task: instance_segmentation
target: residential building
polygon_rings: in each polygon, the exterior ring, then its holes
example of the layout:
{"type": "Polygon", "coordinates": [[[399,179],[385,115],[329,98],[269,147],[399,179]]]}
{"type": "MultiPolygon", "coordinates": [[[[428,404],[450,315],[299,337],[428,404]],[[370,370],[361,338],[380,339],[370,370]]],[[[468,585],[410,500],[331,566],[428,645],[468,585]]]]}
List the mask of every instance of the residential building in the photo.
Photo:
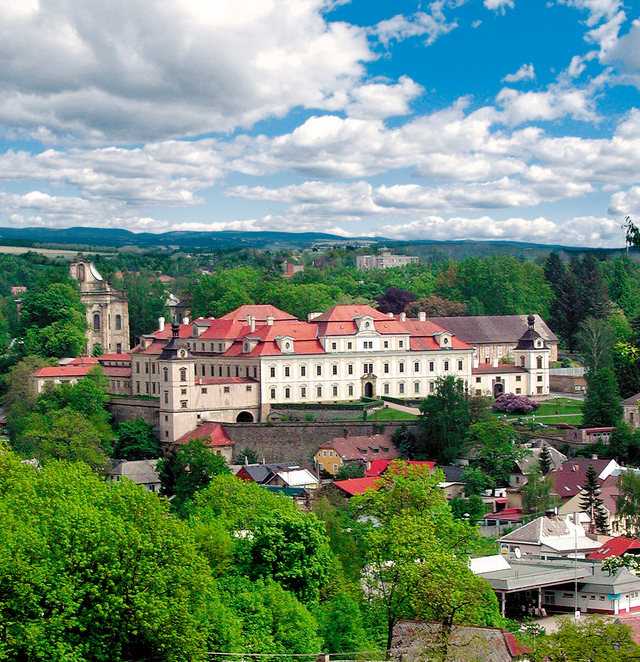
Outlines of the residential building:
{"type": "MultiPolygon", "coordinates": [[[[470,316],[448,317],[429,317],[431,321],[444,328],[475,349],[477,357],[480,363],[489,363],[513,357],[516,346],[524,333],[527,331],[529,324],[527,315],[507,315],[503,316],[470,316]]],[[[550,361],[557,361],[557,353],[558,339],[540,316],[535,314],[535,327],[543,341],[550,351],[550,361]]]]}
{"type": "Polygon", "coordinates": [[[600,441],[608,443],[614,427],[592,427],[584,426],[574,427],[572,426],[565,429],[565,437],[566,441],[576,444],[586,445],[596,443],[600,441]]]}
{"type": "Polygon", "coordinates": [[[274,486],[296,488],[303,488],[307,490],[318,488],[318,479],[316,475],[306,468],[280,468],[272,471],[263,484],[267,486],[274,486]]]}
{"type": "Polygon", "coordinates": [[[567,460],[567,456],[558,451],[544,440],[539,440],[539,447],[533,447],[529,444],[525,444],[529,452],[516,462],[510,473],[510,486],[518,488],[526,484],[528,475],[533,470],[539,466],[540,458],[543,447],[547,446],[551,461],[551,465],[550,472],[559,469],[567,460]]]}
{"type": "Polygon", "coordinates": [[[400,452],[394,445],[390,436],[386,435],[356,436],[350,437],[345,429],[345,436],[335,438],[329,442],[320,446],[314,456],[314,463],[319,470],[334,475],[340,471],[344,464],[352,462],[361,463],[367,472],[371,467],[371,462],[379,460],[391,460],[400,458],[400,452]]]}
{"type": "Polygon", "coordinates": [[[376,476],[367,476],[365,477],[332,482],[333,487],[337,489],[340,494],[348,499],[355,495],[362,494],[368,489],[372,489],[377,491],[380,486],[375,484],[380,478],[376,476]]]}
{"type": "Polygon", "coordinates": [[[640,426],[640,416],[639,412],[640,392],[622,401],[623,415],[624,421],[634,430],[640,426]]]}
{"type": "Polygon", "coordinates": [[[149,492],[159,492],[161,485],[157,469],[157,459],[150,459],[130,461],[114,459],[109,461],[105,474],[106,482],[119,483],[124,479],[128,479],[137,485],[141,485],[149,492]]]}
{"type": "Polygon", "coordinates": [[[597,550],[590,554],[587,558],[589,560],[604,560],[611,557],[621,557],[627,554],[637,557],[640,553],[640,541],[621,536],[610,539],[606,542],[597,550]]]}
{"type": "Polygon", "coordinates": [[[378,255],[360,255],[356,256],[356,265],[357,269],[384,269],[409,265],[410,264],[417,264],[419,260],[418,256],[398,255],[392,254],[388,252],[384,252],[378,255]]]}
{"type": "Polygon", "coordinates": [[[574,525],[573,516],[558,516],[549,517],[542,516],[501,537],[498,541],[513,554],[518,548],[522,555],[529,555],[543,557],[566,557],[574,554],[577,547],[578,558],[583,558],[600,547],[601,543],[587,536],[580,517],[578,523],[574,525]]]}
{"type": "Polygon", "coordinates": [[[290,278],[297,273],[304,272],[304,265],[297,264],[294,262],[286,261],[281,264],[283,278],[290,278]]]}
{"type": "Polygon", "coordinates": [[[586,473],[589,466],[592,464],[598,475],[598,478],[601,483],[614,472],[618,472],[622,469],[615,460],[592,458],[572,458],[564,463],[560,468],[555,471],[551,472],[550,476],[555,483],[555,492],[559,497],[563,504],[568,501],[581,492],[586,483],[586,473]]]}
{"type": "Polygon", "coordinates": [[[246,464],[242,466],[236,474],[237,477],[248,482],[255,482],[259,484],[266,484],[269,479],[273,476],[274,472],[281,470],[285,470],[289,471],[299,469],[299,465],[294,462],[284,462],[286,463],[264,464],[246,464]]]}
{"type": "Polygon", "coordinates": [[[128,352],[130,347],[129,334],[129,319],[127,299],[124,293],[113,289],[102,277],[92,262],[79,253],[77,257],[69,263],[70,274],[72,278],[78,281],[81,301],[86,305],[86,318],[88,326],[85,354],[91,356],[95,348],[99,346],[103,352],[109,354],[113,353],[120,354],[128,352]]]}
{"type": "Polygon", "coordinates": [[[215,453],[223,456],[227,464],[231,464],[232,460],[234,443],[230,438],[223,426],[219,423],[211,421],[207,421],[199,424],[195,429],[179,438],[174,443],[180,445],[188,444],[192,439],[201,439],[206,440],[206,445],[215,453]]]}

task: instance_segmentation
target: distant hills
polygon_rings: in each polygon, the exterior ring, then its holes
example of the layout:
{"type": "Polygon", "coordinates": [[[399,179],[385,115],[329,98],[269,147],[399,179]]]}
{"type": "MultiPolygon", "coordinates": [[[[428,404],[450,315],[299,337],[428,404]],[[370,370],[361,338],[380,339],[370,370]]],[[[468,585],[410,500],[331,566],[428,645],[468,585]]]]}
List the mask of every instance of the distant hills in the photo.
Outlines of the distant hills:
{"type": "MultiPolygon", "coordinates": [[[[12,228],[0,227],[0,245],[27,245],[46,244],[94,247],[112,247],[117,250],[129,246],[144,249],[203,251],[229,250],[247,248],[275,251],[338,246],[343,247],[389,246],[401,253],[418,255],[423,259],[479,257],[508,254],[528,259],[546,255],[551,250],[557,250],[566,255],[600,250],[606,254],[620,253],[625,249],[592,249],[588,248],[555,246],[506,241],[434,241],[430,240],[402,242],[381,237],[372,238],[368,237],[346,238],[338,235],[316,232],[297,233],[287,232],[252,232],[230,231],[146,233],[136,233],[121,229],[106,229],[87,227],[78,227],[63,229],[35,228],[12,228]]],[[[639,254],[634,250],[634,258],[639,254]]]]}

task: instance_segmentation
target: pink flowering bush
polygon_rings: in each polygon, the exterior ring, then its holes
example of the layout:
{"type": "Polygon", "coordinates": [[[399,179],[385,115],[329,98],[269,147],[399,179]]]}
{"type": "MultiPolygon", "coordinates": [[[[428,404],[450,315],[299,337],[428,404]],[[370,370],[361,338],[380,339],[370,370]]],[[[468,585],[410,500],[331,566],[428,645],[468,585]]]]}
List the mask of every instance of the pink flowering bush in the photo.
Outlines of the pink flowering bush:
{"type": "Polygon", "coordinates": [[[499,413],[518,414],[526,414],[536,411],[541,405],[527,397],[510,393],[503,393],[496,399],[491,408],[493,412],[499,413]]]}

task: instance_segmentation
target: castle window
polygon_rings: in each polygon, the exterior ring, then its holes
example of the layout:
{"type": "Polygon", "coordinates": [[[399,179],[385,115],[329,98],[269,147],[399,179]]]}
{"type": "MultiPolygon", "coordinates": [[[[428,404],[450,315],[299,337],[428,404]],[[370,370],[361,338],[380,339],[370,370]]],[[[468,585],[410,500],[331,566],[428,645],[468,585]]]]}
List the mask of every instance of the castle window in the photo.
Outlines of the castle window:
{"type": "Polygon", "coordinates": [[[231,391],[231,390],[230,386],[224,386],[223,388],[223,392],[226,393],[230,393],[231,391]]]}
{"type": "Polygon", "coordinates": [[[349,384],[348,387],[348,394],[349,396],[353,396],[354,392],[354,389],[353,384],[349,384]]]}
{"type": "Polygon", "coordinates": [[[165,382],[168,381],[168,368],[165,367],[163,370],[163,377],[165,382]]]}
{"type": "Polygon", "coordinates": [[[321,376],[322,374],[322,366],[318,364],[316,367],[316,372],[317,376],[321,376]]]}
{"type": "Polygon", "coordinates": [[[349,363],[347,367],[348,369],[348,375],[353,375],[354,371],[354,368],[353,364],[349,363]]]}
{"type": "Polygon", "coordinates": [[[430,393],[434,393],[435,391],[435,382],[431,381],[429,384],[429,391],[430,393]]]}
{"type": "Polygon", "coordinates": [[[149,364],[147,363],[145,363],[145,374],[148,374],[149,372],[149,364]]]}
{"type": "Polygon", "coordinates": [[[337,348],[337,344],[336,342],[332,342],[332,350],[336,350],[337,348]]]}
{"type": "Polygon", "coordinates": [[[400,340],[398,344],[399,344],[399,348],[403,348],[404,346],[404,341],[402,340],[400,340]]]}
{"type": "Polygon", "coordinates": [[[526,357],[522,356],[520,358],[520,363],[521,367],[525,367],[525,358],[526,357]]]}
{"type": "Polygon", "coordinates": [[[306,387],[302,386],[300,390],[301,398],[303,398],[303,399],[307,397],[307,391],[306,387]]]}
{"type": "Polygon", "coordinates": [[[434,361],[430,361],[429,364],[429,371],[434,373],[435,365],[434,361]]]}
{"type": "Polygon", "coordinates": [[[402,363],[403,362],[399,363],[398,368],[399,373],[404,373],[405,365],[406,364],[402,363]]]}
{"type": "Polygon", "coordinates": [[[517,375],[515,379],[516,382],[521,382],[522,380],[522,379],[521,375],[517,375]]]}
{"type": "Polygon", "coordinates": [[[290,377],[290,366],[285,366],[284,369],[284,376],[286,377],[290,377]]]}
{"type": "Polygon", "coordinates": [[[180,381],[187,381],[187,369],[185,368],[181,368],[180,371],[180,381]]]}
{"type": "Polygon", "coordinates": [[[146,389],[146,393],[148,396],[149,392],[149,383],[147,382],[145,383],[146,389]]]}
{"type": "Polygon", "coordinates": [[[305,365],[301,365],[300,368],[300,375],[301,377],[305,377],[306,375],[306,367],[305,365]]]}
{"type": "Polygon", "coordinates": [[[139,373],[140,371],[140,363],[138,362],[136,362],[136,372],[139,373]]]}
{"type": "Polygon", "coordinates": [[[181,401],[181,408],[183,409],[187,409],[188,405],[188,402],[186,401],[181,401]]]}
{"type": "Polygon", "coordinates": [[[447,372],[449,371],[449,361],[444,361],[444,371],[447,372]]]}
{"type": "Polygon", "coordinates": [[[210,368],[211,376],[211,377],[215,377],[215,366],[212,364],[210,368]]]}
{"type": "Polygon", "coordinates": [[[101,326],[100,315],[96,313],[93,317],[93,327],[94,331],[99,331],[101,326]]]}
{"type": "Polygon", "coordinates": [[[389,395],[390,391],[390,385],[387,381],[383,386],[383,392],[385,395],[389,395]]]}
{"type": "Polygon", "coordinates": [[[231,367],[229,366],[227,366],[227,377],[231,377],[231,367]]]}
{"type": "Polygon", "coordinates": [[[336,376],[338,373],[338,366],[337,364],[333,364],[332,367],[332,375],[336,376]]]}
{"type": "Polygon", "coordinates": [[[235,376],[238,377],[239,377],[239,366],[236,365],[235,368],[235,376]]]}
{"type": "Polygon", "coordinates": [[[461,371],[463,370],[463,362],[464,361],[460,360],[458,362],[458,370],[461,371]]]}
{"type": "Polygon", "coordinates": [[[389,363],[384,363],[383,368],[384,375],[385,374],[389,374],[389,372],[390,368],[389,363]]]}
{"type": "Polygon", "coordinates": [[[291,395],[291,391],[290,387],[285,387],[285,391],[284,394],[286,399],[290,399],[291,395]]]}
{"type": "Polygon", "coordinates": [[[383,345],[385,350],[389,348],[389,341],[387,340],[385,340],[383,345]]]}
{"type": "Polygon", "coordinates": [[[332,393],[333,397],[337,397],[338,395],[338,386],[336,385],[335,384],[332,388],[332,393]]]}
{"type": "Polygon", "coordinates": [[[416,373],[420,371],[420,363],[418,362],[414,362],[414,372],[416,372],[416,373]]]}
{"type": "Polygon", "coordinates": [[[348,343],[347,341],[347,349],[350,350],[352,349],[353,344],[350,340],[348,343]]]}
{"type": "Polygon", "coordinates": [[[414,391],[415,393],[419,393],[420,391],[420,383],[416,381],[414,384],[414,391]]]}
{"type": "Polygon", "coordinates": [[[116,315],[115,322],[115,329],[117,330],[121,330],[122,326],[122,320],[121,315],[116,315]]]}
{"type": "Polygon", "coordinates": [[[270,366],[270,376],[271,378],[275,378],[276,374],[276,370],[275,366],[270,366]]]}
{"type": "Polygon", "coordinates": [[[275,388],[271,388],[270,391],[270,395],[271,399],[275,399],[276,397],[276,390],[275,388]]]}
{"type": "Polygon", "coordinates": [[[399,385],[399,392],[400,394],[404,394],[405,392],[405,386],[404,382],[400,382],[399,385]]]}
{"type": "Polygon", "coordinates": [[[543,361],[541,356],[536,357],[537,369],[542,369],[543,365],[543,361]]]}
{"type": "Polygon", "coordinates": [[[84,264],[79,264],[77,268],[77,278],[79,282],[84,282],[86,277],[84,264]]]}
{"type": "Polygon", "coordinates": [[[318,386],[316,390],[317,394],[317,397],[320,398],[322,397],[322,387],[320,386],[318,386]]]}
{"type": "Polygon", "coordinates": [[[164,391],[164,403],[167,404],[168,404],[168,391],[164,391]]]}
{"type": "Polygon", "coordinates": [[[201,367],[202,377],[206,376],[206,366],[203,364],[201,367]]]}
{"type": "Polygon", "coordinates": [[[218,351],[221,352],[223,351],[223,347],[222,343],[219,343],[218,346],[218,351]]]}

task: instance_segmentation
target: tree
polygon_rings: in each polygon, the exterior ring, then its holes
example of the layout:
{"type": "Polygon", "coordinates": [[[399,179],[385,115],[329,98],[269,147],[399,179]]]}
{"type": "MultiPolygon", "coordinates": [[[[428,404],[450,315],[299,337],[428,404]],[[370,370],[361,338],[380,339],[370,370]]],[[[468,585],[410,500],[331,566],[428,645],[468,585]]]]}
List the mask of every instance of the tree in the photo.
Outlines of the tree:
{"type": "Polygon", "coordinates": [[[246,536],[240,540],[238,547],[239,566],[250,579],[271,578],[276,581],[285,589],[296,595],[300,601],[306,604],[316,603],[321,589],[329,578],[330,552],[322,524],[313,513],[307,514],[299,512],[275,512],[258,519],[252,528],[250,536],[246,536]]]}
{"type": "Polygon", "coordinates": [[[418,317],[418,312],[425,312],[427,317],[449,317],[466,315],[467,307],[466,303],[455,301],[450,301],[436,295],[425,296],[409,303],[405,307],[404,312],[411,317],[418,317]]]}
{"type": "Polygon", "coordinates": [[[129,311],[130,342],[132,347],[138,343],[141,335],[152,331],[158,327],[158,317],[168,317],[168,308],[166,304],[168,294],[163,283],[157,279],[149,284],[148,277],[137,274],[128,274],[123,281],[122,286],[127,295],[129,311]]]}
{"type": "Polygon", "coordinates": [[[454,519],[463,520],[468,521],[471,525],[475,525],[483,516],[485,512],[485,505],[480,496],[473,494],[468,498],[464,499],[459,497],[452,499],[449,503],[454,519]]]}
{"type": "Polygon", "coordinates": [[[601,491],[597,473],[592,464],[590,464],[586,473],[586,483],[583,489],[580,504],[580,509],[590,515],[591,523],[590,527],[592,532],[596,532],[600,534],[606,535],[608,531],[608,527],[604,510],[603,502],[599,497],[601,491]]]}
{"type": "Polygon", "coordinates": [[[457,458],[463,446],[465,436],[471,423],[471,417],[468,398],[463,381],[452,376],[439,378],[436,384],[435,394],[428,396],[420,405],[421,416],[420,421],[421,435],[416,450],[416,456],[434,460],[441,464],[449,464],[457,458]]]}
{"type": "Polygon", "coordinates": [[[113,451],[113,457],[130,461],[134,460],[153,459],[161,456],[161,450],[158,438],[154,431],[153,427],[140,418],[133,421],[123,421],[119,426],[117,430],[117,439],[113,451]]]}
{"type": "Polygon", "coordinates": [[[640,391],[640,348],[628,342],[619,342],[614,346],[613,367],[620,394],[622,398],[630,397],[640,391]]]}
{"type": "Polygon", "coordinates": [[[24,344],[24,349],[27,354],[35,354],[45,357],[69,357],[78,356],[86,345],[85,336],[87,325],[85,317],[85,306],[81,303],[78,290],[71,283],[54,283],[43,289],[25,292],[19,322],[19,336],[24,344]]]}
{"type": "Polygon", "coordinates": [[[343,464],[335,476],[335,480],[344,480],[363,477],[365,474],[366,467],[364,462],[356,461],[351,461],[343,464]]]}
{"type": "Polygon", "coordinates": [[[194,496],[197,491],[205,488],[214,476],[231,473],[223,456],[216,453],[208,446],[208,438],[195,438],[177,448],[172,448],[165,457],[159,460],[157,468],[161,484],[161,494],[174,496],[174,505],[178,512],[183,512],[184,505],[194,496]]]}
{"type": "Polygon", "coordinates": [[[622,227],[626,230],[625,237],[627,247],[633,246],[640,247],[640,231],[632,221],[630,216],[625,217],[625,225],[622,227]]]}
{"type": "Polygon", "coordinates": [[[495,485],[495,480],[479,468],[472,466],[467,466],[463,471],[461,478],[464,484],[464,492],[467,497],[476,496],[482,496],[486,490],[493,488],[495,485]]]}
{"type": "Polygon", "coordinates": [[[371,644],[365,628],[362,614],[358,602],[347,593],[341,592],[329,601],[321,605],[318,618],[321,633],[325,644],[325,648],[329,653],[362,652],[371,650],[371,644]]]}
{"type": "Polygon", "coordinates": [[[0,658],[8,660],[73,660],[77,662],[99,662],[149,659],[184,660],[204,660],[212,599],[212,581],[206,562],[198,553],[186,525],[168,515],[168,503],[128,482],[114,486],[104,482],[82,464],[53,463],[39,471],[20,463],[6,451],[0,450],[0,519],[4,528],[0,537],[0,621],[3,625],[0,658]]]}
{"type": "Polygon", "coordinates": [[[417,434],[412,430],[408,429],[406,423],[402,423],[395,431],[392,438],[394,446],[399,449],[402,459],[406,460],[410,460],[414,459],[419,442],[417,434]]]}
{"type": "Polygon", "coordinates": [[[635,643],[631,628],[621,623],[598,618],[589,618],[575,624],[570,618],[563,618],[557,631],[539,638],[530,658],[534,662],[604,662],[610,660],[621,662],[629,662],[637,660],[640,655],[640,647],[635,643]]]}
{"type": "Polygon", "coordinates": [[[548,475],[553,467],[552,457],[550,453],[548,444],[544,443],[542,447],[539,457],[539,469],[543,476],[548,475]]]}
{"type": "Polygon", "coordinates": [[[587,364],[590,370],[596,372],[603,368],[611,368],[613,361],[613,354],[616,338],[614,331],[606,320],[592,317],[588,317],[581,323],[579,331],[576,338],[578,350],[584,355],[587,364]]]}
{"type": "Polygon", "coordinates": [[[396,287],[388,287],[383,295],[377,298],[379,312],[399,314],[403,312],[408,304],[415,300],[415,296],[413,292],[396,287]]]}
{"type": "Polygon", "coordinates": [[[583,421],[585,425],[597,427],[610,426],[616,426],[622,418],[622,410],[617,385],[613,371],[609,368],[604,368],[597,372],[590,372],[586,374],[587,390],[583,408],[583,421]]]}
{"type": "Polygon", "coordinates": [[[521,459],[528,450],[516,442],[515,435],[511,427],[497,420],[487,422],[478,423],[470,427],[465,441],[474,449],[474,456],[470,462],[471,466],[479,469],[492,478],[495,483],[508,484],[511,470],[515,465],[516,461],[521,459]]]}
{"type": "Polygon", "coordinates": [[[523,509],[527,514],[536,515],[542,515],[548,510],[554,506],[556,502],[556,498],[551,495],[553,484],[551,478],[543,473],[540,467],[533,467],[527,477],[527,481],[521,491],[523,503],[523,509]]]}
{"type": "Polygon", "coordinates": [[[627,521],[627,535],[634,537],[640,536],[640,475],[633,471],[624,471],[620,476],[618,485],[619,495],[617,505],[618,516],[627,521]]]}

